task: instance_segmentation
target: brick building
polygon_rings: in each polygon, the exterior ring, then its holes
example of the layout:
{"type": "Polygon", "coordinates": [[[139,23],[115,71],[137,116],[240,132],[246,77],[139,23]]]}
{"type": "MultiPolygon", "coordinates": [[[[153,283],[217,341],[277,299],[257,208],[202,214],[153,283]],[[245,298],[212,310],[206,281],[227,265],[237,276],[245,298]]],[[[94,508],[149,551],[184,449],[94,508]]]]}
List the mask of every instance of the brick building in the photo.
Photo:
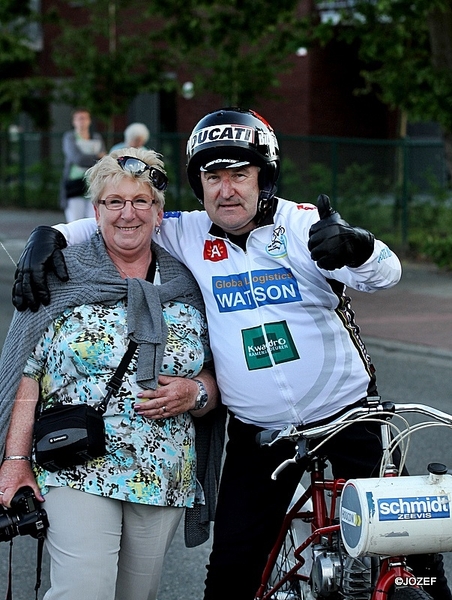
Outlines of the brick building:
{"type": "MultiPolygon", "coordinates": [[[[397,136],[397,116],[379,102],[375,96],[357,96],[353,93],[359,82],[359,68],[355,49],[332,42],[325,48],[319,48],[291,57],[292,69],[280,75],[279,100],[263,100],[252,107],[263,114],[278,133],[294,135],[357,137],[391,139],[397,136]]],[[[149,127],[151,134],[158,135],[162,132],[189,132],[193,126],[205,113],[222,105],[221,99],[207,94],[187,98],[174,94],[157,93],[140,95],[131,103],[126,114],[115,119],[114,130],[120,133],[131,121],[142,121],[149,127]]],[[[60,76],[52,60],[51,43],[57,33],[56,25],[47,24],[40,30],[40,70],[47,75],[60,76]]],[[[40,9],[44,15],[57,4],[74,23],[81,19],[82,15],[75,1],[64,5],[55,0],[40,0],[40,9]]],[[[53,131],[60,132],[70,128],[70,106],[59,105],[52,107],[53,131]]],[[[300,0],[300,11],[313,10],[314,0],[300,0]]],[[[181,84],[190,80],[190,75],[181,70],[173,74],[181,84]]]]}

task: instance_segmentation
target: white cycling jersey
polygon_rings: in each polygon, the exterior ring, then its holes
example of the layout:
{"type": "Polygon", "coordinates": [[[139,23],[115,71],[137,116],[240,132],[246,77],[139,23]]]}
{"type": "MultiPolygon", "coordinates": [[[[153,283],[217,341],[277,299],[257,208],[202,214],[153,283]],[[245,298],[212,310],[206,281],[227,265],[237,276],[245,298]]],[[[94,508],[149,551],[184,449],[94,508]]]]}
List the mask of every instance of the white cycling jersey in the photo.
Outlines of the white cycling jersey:
{"type": "MultiPolygon", "coordinates": [[[[316,206],[278,199],[278,206],[272,222],[250,232],[245,251],[229,240],[222,230],[211,222],[205,211],[166,213],[155,240],[192,271],[199,284],[205,301],[211,345],[222,402],[242,421],[267,428],[279,428],[290,423],[301,424],[323,419],[366,396],[373,381],[373,366],[355,327],[353,315],[344,292],[347,286],[365,292],[391,287],[399,281],[401,274],[400,262],[384,243],[376,239],[372,256],[359,268],[343,268],[332,271],[321,270],[311,259],[307,244],[311,225],[319,219],[316,206]]],[[[71,244],[80,242],[93,232],[96,226],[94,220],[85,220],[57,226],[71,244]]]]}

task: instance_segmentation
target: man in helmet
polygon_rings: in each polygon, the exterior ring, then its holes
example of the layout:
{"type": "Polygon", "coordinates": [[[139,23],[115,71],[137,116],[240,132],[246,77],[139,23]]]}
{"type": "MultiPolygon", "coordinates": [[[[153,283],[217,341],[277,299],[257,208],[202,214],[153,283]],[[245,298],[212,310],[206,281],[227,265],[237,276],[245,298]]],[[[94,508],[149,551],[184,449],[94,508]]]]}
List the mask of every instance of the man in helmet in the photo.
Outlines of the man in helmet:
{"type": "MultiPolygon", "coordinates": [[[[204,297],[219,389],[229,412],[228,441],[215,518],[213,545],[206,578],[205,600],[230,599],[232,588],[234,600],[253,600],[268,555],[303,470],[303,465],[284,470],[275,482],[269,476],[282,461],[293,456],[293,444],[279,444],[261,449],[256,442],[256,434],[265,429],[280,429],[289,424],[304,425],[328,419],[377,392],[374,369],[355,322],[345,287],[370,292],[394,286],[402,275],[399,260],[387,246],[365,230],[348,225],[331,207],[327,196],[319,195],[318,206],[294,203],[274,196],[280,168],[278,143],[272,128],[261,116],[250,110],[227,108],[208,113],[195,127],[187,143],[187,172],[190,185],[206,210],[166,214],[155,240],[190,268],[199,284],[204,297]]],[[[42,227],[34,231],[20,260],[13,301],[19,310],[49,302],[45,271],[53,269],[60,278],[67,277],[60,247],[81,241],[96,225],[86,220],[50,228],[42,227]]],[[[382,452],[377,428],[353,426],[325,446],[336,476],[346,478],[376,475],[382,452]]],[[[161,388],[147,405],[150,411],[157,410],[164,400],[161,388]]]]}

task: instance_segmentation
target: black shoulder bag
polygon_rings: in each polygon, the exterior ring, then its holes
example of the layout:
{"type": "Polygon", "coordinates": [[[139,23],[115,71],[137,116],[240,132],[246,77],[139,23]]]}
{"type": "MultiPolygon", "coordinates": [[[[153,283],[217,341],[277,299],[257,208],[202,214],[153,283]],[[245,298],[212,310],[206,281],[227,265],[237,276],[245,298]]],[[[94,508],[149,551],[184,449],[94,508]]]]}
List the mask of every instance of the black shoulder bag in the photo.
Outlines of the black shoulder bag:
{"type": "Polygon", "coordinates": [[[105,432],[103,416],[110,398],[118,392],[127,367],[137,347],[137,343],[130,340],[128,347],[118,367],[107,385],[107,392],[101,402],[95,406],[84,403],[75,405],[65,404],[59,404],[38,414],[34,426],[34,446],[35,462],[47,470],[53,472],[80,464],[104,455],[106,451],[105,438],[105,432]]]}

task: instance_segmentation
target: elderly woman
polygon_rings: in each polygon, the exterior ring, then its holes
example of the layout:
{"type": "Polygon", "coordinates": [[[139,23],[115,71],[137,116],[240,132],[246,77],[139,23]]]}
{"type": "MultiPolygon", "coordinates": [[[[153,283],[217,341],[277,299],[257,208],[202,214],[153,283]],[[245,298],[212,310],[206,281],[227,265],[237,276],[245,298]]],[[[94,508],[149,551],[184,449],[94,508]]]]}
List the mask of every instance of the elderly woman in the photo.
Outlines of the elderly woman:
{"type": "Polygon", "coordinates": [[[124,140],[121,142],[116,144],[110,148],[110,153],[116,150],[121,149],[125,147],[144,148],[149,140],[150,134],[149,130],[145,124],[139,122],[135,122],[128,125],[124,131],[124,140]]]}
{"type": "Polygon", "coordinates": [[[0,383],[1,410],[3,418],[13,404],[0,473],[0,502],[7,507],[19,487],[30,486],[47,511],[50,524],[46,541],[51,560],[51,587],[44,596],[46,600],[78,600],[91,597],[100,600],[150,600],[156,598],[164,558],[185,507],[194,507],[196,475],[193,416],[202,416],[217,405],[217,388],[209,367],[210,357],[203,303],[197,286],[189,271],[150,239],[161,223],[167,179],[159,156],[153,151],[128,148],[104,157],[86,173],[99,230],[86,243],[64,250],[71,281],[62,284],[54,278],[52,304],[35,312],[15,313],[2,353],[0,383]],[[44,409],[55,403],[97,403],[105,394],[106,386],[127,349],[129,338],[138,342],[138,349],[128,367],[118,392],[110,400],[104,415],[107,454],[86,463],[50,472],[33,463],[32,440],[36,405],[44,409]]]}

